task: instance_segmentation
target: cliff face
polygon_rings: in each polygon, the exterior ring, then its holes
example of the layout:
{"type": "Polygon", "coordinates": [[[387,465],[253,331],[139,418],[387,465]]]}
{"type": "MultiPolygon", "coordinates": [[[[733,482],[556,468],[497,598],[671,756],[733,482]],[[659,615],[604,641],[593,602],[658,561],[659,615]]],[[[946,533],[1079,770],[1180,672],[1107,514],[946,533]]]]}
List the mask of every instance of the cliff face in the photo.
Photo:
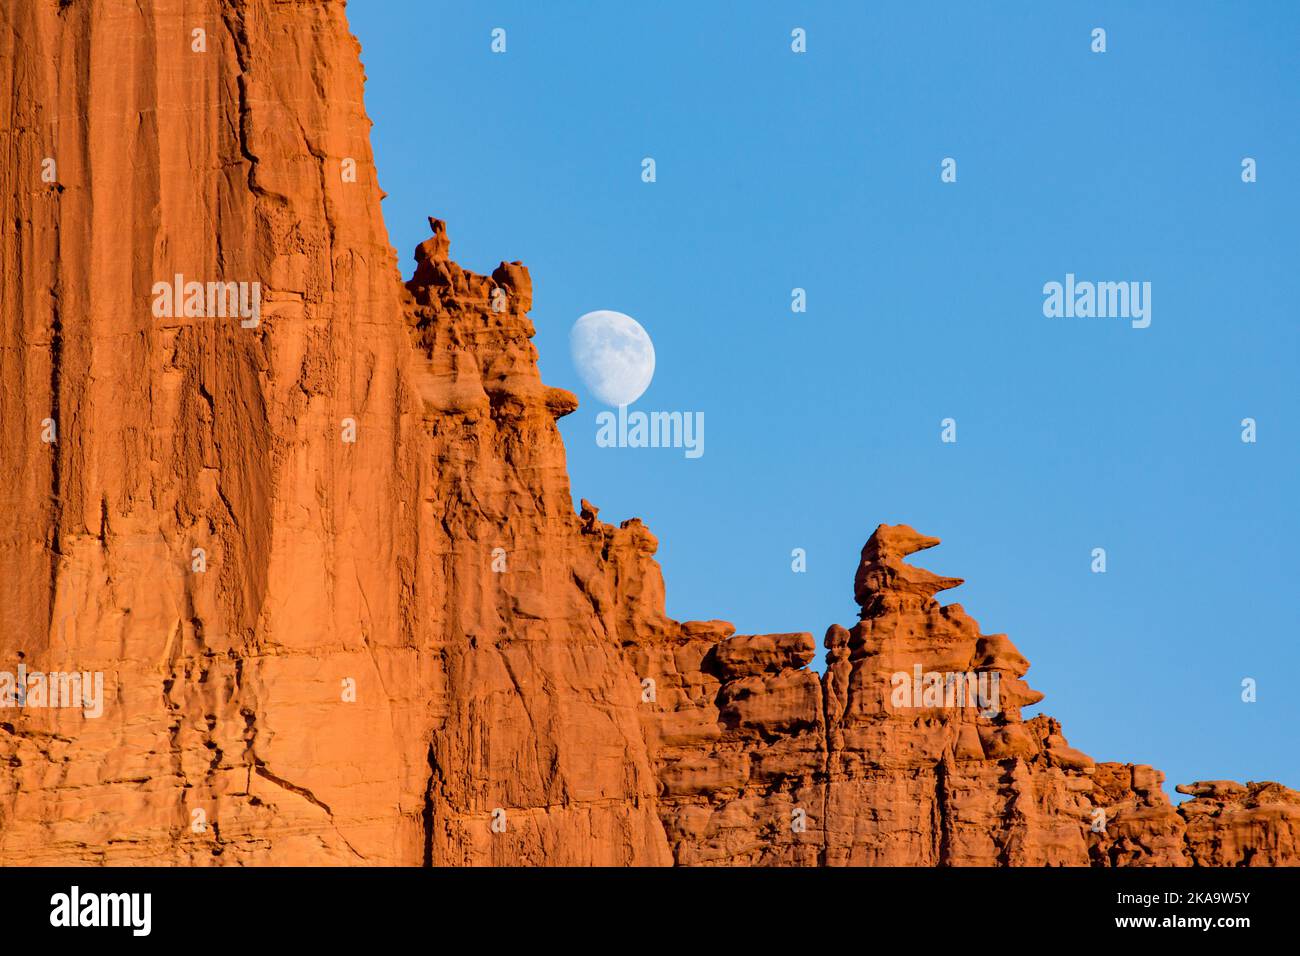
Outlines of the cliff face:
{"type": "Polygon", "coordinates": [[[410,401],[409,352],[370,153],[357,45],[348,34],[341,3],[54,2],[19,0],[0,9],[0,95],[11,110],[3,136],[0,447],[5,503],[0,555],[2,665],[104,672],[106,702],[98,720],[74,710],[11,710],[0,738],[7,770],[0,778],[0,856],[7,862],[418,862],[426,756],[375,741],[429,738],[439,669],[434,624],[415,612],[420,551],[416,483],[428,451],[410,401]],[[260,320],[155,314],[155,282],[260,282],[260,320]],[[356,703],[340,705],[342,679],[356,680],[356,703]],[[341,442],[343,418],[359,423],[356,444],[341,442]],[[339,175],[345,156],[358,162],[356,184],[339,175]],[[57,443],[40,440],[47,417],[57,424],[57,443]]]}
{"type": "Polygon", "coordinates": [[[880,527],[864,551],[854,587],[863,615],[851,630],[830,628],[825,676],[807,670],[815,649],[809,634],[735,636],[727,623],[669,620],[653,535],[636,519],[612,528],[587,504],[575,515],[556,420],[577,406],[573,395],[541,383],[532,342],[530,277],[517,262],[480,277],[452,263],[442,223],[417,252],[417,275],[403,288],[382,221],[358,51],[340,2],[309,0],[15,0],[0,9],[0,90],[11,111],[0,135],[0,495],[0,670],[103,672],[102,714],[36,703],[0,708],[0,863],[371,864],[1270,864],[1299,862],[1300,795],[1274,784],[1204,783],[1175,811],[1150,767],[1096,763],[1069,747],[1054,720],[1018,716],[1038,695],[1022,682],[1028,664],[1012,645],[934,596],[955,583],[904,564],[904,556],[938,542],[903,527],[880,527]],[[243,312],[190,296],[188,282],[241,284],[243,312]],[[963,707],[926,679],[896,680],[919,671],[974,678],[963,707]],[[183,290],[169,306],[159,284],[183,290]]]}

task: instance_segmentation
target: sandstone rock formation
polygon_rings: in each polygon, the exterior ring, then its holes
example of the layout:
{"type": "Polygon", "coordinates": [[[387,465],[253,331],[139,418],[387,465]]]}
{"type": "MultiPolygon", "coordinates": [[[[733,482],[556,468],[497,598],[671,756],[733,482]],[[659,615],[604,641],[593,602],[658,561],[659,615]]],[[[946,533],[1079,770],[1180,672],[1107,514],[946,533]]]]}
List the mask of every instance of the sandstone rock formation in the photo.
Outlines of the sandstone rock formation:
{"type": "Polygon", "coordinates": [[[984,635],[958,604],[940,605],[934,595],[962,583],[906,564],[905,556],[939,543],[904,526],[880,526],[864,548],[854,585],[863,616],[850,631],[834,624],[826,633],[827,667],[820,680],[804,666],[814,657],[811,635],[734,636],[725,622],[686,623],[675,636],[641,644],[634,658],[638,671],[658,677],[658,705],[646,711],[662,787],[660,809],[678,864],[891,865],[1177,865],[1295,864],[1300,795],[1276,784],[1199,784],[1179,790],[1198,796],[1175,809],[1162,791],[1163,775],[1147,766],[1099,763],[1069,746],[1057,721],[1041,715],[1023,722],[1020,709],[1043,699],[1022,680],[1029,664],[1004,634],[984,635]],[[932,682],[934,697],[907,694],[918,670],[929,675],[987,675],[982,696],[943,680],[932,682]]]}
{"type": "Polygon", "coordinates": [[[810,634],[735,635],[729,624],[668,619],[654,536],[637,519],[609,526],[585,500],[575,515],[556,419],[576,408],[574,395],[541,383],[532,340],[530,275],[518,262],[478,276],[453,263],[443,223],[417,251],[417,273],[403,287],[382,220],[358,55],[341,0],[14,0],[0,8],[0,89],[12,112],[0,133],[0,483],[0,670],[103,672],[103,715],[28,703],[0,710],[0,864],[561,864],[1262,865],[1299,862],[1300,795],[1276,784],[1199,783],[1175,810],[1150,766],[1098,763],[1070,747],[1053,719],[1019,714],[1042,696],[1023,683],[1028,663],[1004,635],[984,635],[962,609],[934,598],[956,584],[903,561],[936,541],[902,526],[877,529],[854,578],[861,620],[828,630],[826,674],[813,673],[810,634]],[[257,283],[262,307],[255,325],[201,308],[157,309],[156,283],[257,283]],[[894,698],[914,670],[983,677],[985,690],[927,686],[903,707],[894,698]]]}

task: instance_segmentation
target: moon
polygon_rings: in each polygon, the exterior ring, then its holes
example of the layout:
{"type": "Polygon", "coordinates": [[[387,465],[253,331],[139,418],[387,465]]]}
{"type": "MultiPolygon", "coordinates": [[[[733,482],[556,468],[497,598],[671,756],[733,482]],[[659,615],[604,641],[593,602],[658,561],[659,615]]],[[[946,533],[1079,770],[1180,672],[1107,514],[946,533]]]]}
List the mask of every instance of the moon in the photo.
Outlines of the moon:
{"type": "Polygon", "coordinates": [[[573,362],[584,384],[601,401],[611,406],[629,405],[637,400],[650,385],[655,369],[655,351],[649,335],[637,321],[626,314],[609,310],[598,310],[583,315],[575,323],[570,332],[570,349],[573,362]]]}

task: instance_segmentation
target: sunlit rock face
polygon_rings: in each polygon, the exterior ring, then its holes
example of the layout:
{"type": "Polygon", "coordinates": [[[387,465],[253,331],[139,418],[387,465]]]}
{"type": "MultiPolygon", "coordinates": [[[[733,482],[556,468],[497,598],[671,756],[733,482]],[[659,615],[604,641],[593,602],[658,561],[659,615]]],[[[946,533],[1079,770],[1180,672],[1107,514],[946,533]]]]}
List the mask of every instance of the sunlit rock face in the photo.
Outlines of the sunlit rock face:
{"type": "Polygon", "coordinates": [[[1056,721],[1019,713],[1042,696],[1023,683],[1028,663],[1011,643],[935,597],[954,583],[903,560],[936,542],[903,526],[878,528],[853,579],[861,619],[826,632],[826,673],[815,674],[810,634],[736,635],[728,623],[669,620],[653,534],[637,519],[612,527],[586,502],[575,512],[556,420],[577,408],[573,394],[541,382],[531,335],[532,280],[519,262],[479,276],[454,264],[446,227],[436,219],[404,285],[384,226],[363,101],[363,67],[340,0],[147,0],[118,4],[16,0],[0,5],[0,92],[11,107],[0,168],[0,488],[0,697],[0,864],[627,865],[743,864],[1260,865],[1297,862],[1297,794],[1275,784],[1198,783],[1175,811],[1150,766],[1097,762],[1069,747],[1056,721]],[[189,282],[257,290],[257,320],[188,302],[189,282]],[[98,705],[37,696],[31,673],[100,675],[98,705]],[[180,278],[180,295],[161,308],[158,288],[180,278]],[[24,673],[22,706],[2,675],[24,673]]]}

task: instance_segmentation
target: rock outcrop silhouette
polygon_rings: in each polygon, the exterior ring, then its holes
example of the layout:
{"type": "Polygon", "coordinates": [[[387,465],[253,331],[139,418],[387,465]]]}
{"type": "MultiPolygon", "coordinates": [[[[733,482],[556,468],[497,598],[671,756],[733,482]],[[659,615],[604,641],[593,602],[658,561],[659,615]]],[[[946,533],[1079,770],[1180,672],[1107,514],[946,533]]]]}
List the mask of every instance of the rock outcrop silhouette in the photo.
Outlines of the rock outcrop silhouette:
{"type": "Polygon", "coordinates": [[[480,276],[453,263],[444,223],[417,249],[415,277],[403,285],[384,225],[363,100],[364,74],[341,0],[13,0],[0,8],[0,91],[10,107],[0,168],[0,495],[0,671],[103,673],[102,713],[26,700],[0,709],[0,864],[623,865],[1267,865],[1300,863],[1300,795],[1275,783],[1197,782],[1175,809],[1151,766],[1096,762],[1069,746],[1056,720],[1020,714],[1042,696],[1023,681],[1029,664],[1004,634],[984,635],[962,608],[935,599],[957,583],[908,564],[906,556],[939,543],[904,526],[880,526],[867,543],[853,584],[861,619],[826,632],[826,673],[813,672],[811,634],[736,635],[725,621],[679,622],[667,618],[655,536],[637,519],[610,526],[586,500],[575,513],[557,420],[578,407],[572,393],[542,383],[532,343],[530,273],[517,261],[480,276]],[[257,322],[213,311],[210,283],[258,290],[257,322]],[[160,310],[155,286],[176,281],[201,293],[160,310]]]}

